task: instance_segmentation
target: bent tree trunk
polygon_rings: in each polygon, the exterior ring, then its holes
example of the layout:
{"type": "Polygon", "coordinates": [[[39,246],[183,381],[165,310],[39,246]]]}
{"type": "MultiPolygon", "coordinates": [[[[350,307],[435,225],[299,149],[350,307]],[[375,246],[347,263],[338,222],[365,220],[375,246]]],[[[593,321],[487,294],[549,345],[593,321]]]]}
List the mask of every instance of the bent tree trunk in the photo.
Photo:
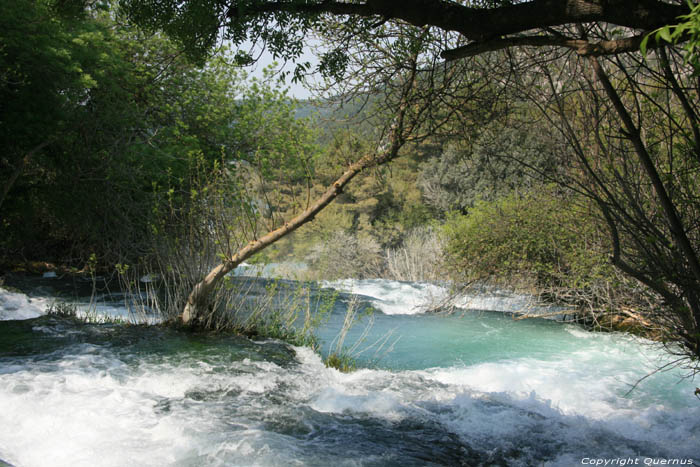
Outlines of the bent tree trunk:
{"type": "Polygon", "coordinates": [[[415,130],[417,123],[406,116],[416,80],[418,57],[418,50],[410,57],[411,64],[408,74],[400,92],[395,115],[385,139],[381,141],[375,152],[367,154],[348,166],[341,176],[310,206],[304,211],[278,228],[249,243],[232,256],[212,269],[203,280],[196,284],[190,293],[181,315],[181,324],[190,325],[206,312],[210,296],[224,276],[245,260],[310,221],[339,195],[350,181],[363,170],[384,164],[397,157],[399,151],[406,141],[408,135],[415,130]]]}
{"type": "Polygon", "coordinates": [[[205,278],[195,285],[189,296],[181,316],[182,323],[186,325],[191,324],[206,311],[209,296],[224,276],[245,260],[313,219],[316,215],[336,198],[350,181],[363,170],[383,164],[395,158],[404,142],[402,133],[404,109],[403,105],[389,134],[388,148],[375,154],[365,155],[356,162],[350,165],[340,177],[307,209],[280,227],[249,243],[232,256],[212,269],[205,278]]]}

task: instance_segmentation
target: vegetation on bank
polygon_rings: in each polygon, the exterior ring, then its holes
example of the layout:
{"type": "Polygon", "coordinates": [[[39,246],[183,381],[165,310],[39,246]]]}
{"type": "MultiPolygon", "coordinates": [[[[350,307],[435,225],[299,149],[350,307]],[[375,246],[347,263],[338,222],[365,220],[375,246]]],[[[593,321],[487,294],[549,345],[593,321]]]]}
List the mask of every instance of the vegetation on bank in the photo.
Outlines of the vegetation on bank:
{"type": "Polygon", "coordinates": [[[107,3],[98,3],[86,12],[62,11],[51,0],[3,2],[0,96],[3,103],[0,130],[0,143],[5,150],[0,160],[3,186],[0,228],[0,262],[7,263],[22,259],[46,261],[80,267],[95,253],[102,266],[113,268],[116,263],[132,263],[151,252],[151,235],[163,212],[180,210],[197,201],[197,188],[192,185],[200,173],[212,173],[259,164],[263,177],[273,177],[275,170],[287,170],[294,177],[303,169],[303,159],[313,154],[309,125],[294,118],[292,101],[272,83],[255,82],[230,65],[233,55],[225,50],[201,66],[188,60],[175,43],[160,34],[146,33],[131,25],[107,3]]]}
{"type": "MultiPolygon", "coordinates": [[[[277,213],[270,211],[299,202],[288,198],[278,203],[280,189],[293,197],[299,183],[309,175],[309,163],[317,151],[309,121],[295,118],[295,104],[271,76],[265,81],[252,80],[231,64],[235,54],[224,49],[204,63],[189,60],[172,40],[159,33],[147,33],[128,23],[109,2],[98,3],[85,10],[65,10],[50,0],[28,0],[0,5],[3,29],[0,50],[0,99],[3,103],[0,118],[0,143],[6,150],[0,158],[3,188],[0,204],[0,262],[4,268],[42,269],[52,267],[68,272],[99,271],[120,277],[126,290],[136,292],[144,275],[162,278],[163,285],[140,304],[130,303],[136,313],[156,309],[165,319],[174,321],[191,287],[223,252],[233,250],[260,231],[262,219],[269,222],[277,213]]],[[[303,291],[259,294],[254,300],[241,288],[228,283],[211,303],[212,314],[197,324],[206,329],[224,329],[250,336],[280,338],[297,345],[315,345],[313,330],[323,315],[320,304],[303,303],[303,291]],[[287,303],[271,303],[274,296],[291,296],[287,303]]],[[[50,311],[65,315],[71,307],[58,305],[50,311]]]]}
{"type": "MultiPolygon", "coordinates": [[[[340,19],[294,8],[295,2],[282,2],[270,22],[252,1],[239,2],[239,16],[229,18],[210,4],[182,9],[136,0],[90,3],[23,0],[0,5],[0,102],[0,135],[3,190],[0,199],[0,263],[39,259],[81,267],[95,257],[102,268],[118,271],[129,284],[137,272],[158,272],[167,286],[158,306],[167,317],[207,328],[231,327],[226,310],[244,305],[229,303],[225,272],[264,247],[255,260],[297,259],[309,263],[319,277],[391,277],[403,280],[450,280],[460,283],[485,282],[533,292],[546,299],[568,303],[595,316],[611,312],[637,316],[696,362],[700,351],[700,243],[698,98],[693,73],[697,63],[692,40],[686,48],[667,44],[688,39],[682,31],[694,31],[697,8],[676,29],[661,27],[642,58],[637,46],[609,52],[602,45],[617,41],[619,31],[602,20],[583,29],[570,17],[544,34],[565,50],[535,46],[505,53],[508,40],[468,60],[442,59],[468,49],[441,24],[418,28],[396,11],[371,27],[363,15],[340,19]],[[357,111],[356,127],[312,118],[300,119],[295,105],[277,85],[249,80],[232,66],[249,61],[245,52],[214,50],[221,31],[237,44],[250,35],[267,42],[282,58],[294,58],[304,34],[312,30],[333,48],[321,58],[322,87],[357,111]],[[587,53],[591,47],[614,60],[587,53]]],[[[513,5],[485,1],[479,14],[494,14],[513,5]]],[[[282,323],[257,323],[284,333],[282,323]]]]}

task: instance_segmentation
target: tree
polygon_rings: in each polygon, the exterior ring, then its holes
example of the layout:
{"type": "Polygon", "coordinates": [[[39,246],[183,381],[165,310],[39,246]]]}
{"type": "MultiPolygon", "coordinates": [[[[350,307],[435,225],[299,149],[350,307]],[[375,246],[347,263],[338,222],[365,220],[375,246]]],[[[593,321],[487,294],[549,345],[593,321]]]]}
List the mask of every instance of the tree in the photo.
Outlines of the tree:
{"type": "MultiPolygon", "coordinates": [[[[238,44],[251,39],[264,41],[273,52],[287,59],[298,55],[304,36],[313,31],[327,40],[328,50],[322,55],[319,70],[338,81],[345,75],[354,77],[353,83],[371,81],[378,71],[364,62],[352,64],[353,53],[371,51],[375,41],[379,50],[393,47],[383,39],[392,35],[386,31],[399,30],[410,35],[422,30],[432,46],[423,49],[422,64],[434,64],[424,75],[447,82],[460,67],[459,59],[491,57],[492,63],[519,62],[506,76],[536,87],[543,85],[526,72],[534,65],[521,50],[541,50],[586,66],[564,70],[550,84],[555,88],[566,88],[566,81],[574,77],[610,104],[604,116],[610,119],[610,137],[622,142],[621,166],[585,165],[597,156],[580,147],[585,176],[591,177],[603,192],[608,189],[606,180],[598,175],[618,171],[623,179],[630,175],[623,170],[631,156],[643,179],[625,181],[627,187],[649,186],[651,198],[623,190],[622,198],[643,210],[644,224],[665,235],[643,236],[639,232],[627,251],[620,244],[621,229],[633,235],[635,222],[623,214],[627,208],[611,210],[615,196],[600,197],[599,210],[610,228],[613,264],[665,297],[682,334],[676,334],[688,355],[700,357],[700,303],[697,292],[700,285],[696,220],[694,204],[682,205],[694,196],[695,181],[690,191],[681,189],[685,184],[669,176],[665,161],[650,143],[645,132],[641,100],[654,107],[655,100],[647,97],[642,75],[627,72],[627,66],[617,68],[621,75],[611,74],[611,67],[623,61],[622,54],[636,54],[649,31],[674,24],[693,7],[683,2],[652,0],[534,0],[525,2],[414,0],[403,2],[376,0],[347,2],[325,1],[274,1],[244,0],[206,4],[190,2],[187,9],[175,9],[175,3],[123,0],[124,7],[134,20],[149,27],[164,29],[187,45],[190,53],[202,53],[220,34],[238,44]],[[661,260],[667,275],[652,277],[658,269],[639,269],[623,259],[626,251],[650,264],[661,260]],[[448,65],[438,63],[438,56],[448,60],[448,65]],[[666,253],[655,254],[661,244],[666,253]],[[688,194],[678,198],[677,192],[688,194]]],[[[698,133],[696,97],[680,79],[691,74],[675,61],[667,67],[669,53],[659,43],[648,41],[646,49],[659,48],[658,57],[664,87],[673,102],[663,116],[682,115],[683,125],[671,118],[667,122],[676,134],[688,135],[685,150],[675,152],[684,167],[694,159],[698,133]]],[[[457,130],[468,118],[458,105],[467,102],[458,94],[478,82],[473,67],[465,79],[453,80],[438,93],[428,93],[433,104],[423,116],[434,131],[457,130]]],[[[392,63],[397,72],[407,67],[400,57],[392,63]]],[[[561,106],[560,111],[571,115],[575,110],[561,106]]],[[[689,35],[680,34],[678,40],[685,41],[689,35]]],[[[692,164],[686,173],[697,173],[692,164]]],[[[567,132],[582,132],[572,126],[567,132]]]]}
{"type": "Polygon", "coordinates": [[[95,252],[106,262],[118,261],[124,255],[138,255],[142,250],[152,200],[153,184],[163,184],[169,175],[180,177],[188,152],[204,151],[210,159],[219,157],[223,130],[232,119],[232,100],[223,98],[231,91],[231,71],[198,70],[185,61],[183,54],[161,35],[144,35],[131,26],[119,24],[105,5],[79,13],[62,12],[50,1],[22,1],[2,4],[2,55],[0,139],[5,150],[1,159],[3,188],[0,204],[3,253],[47,260],[83,259],[95,252]],[[104,199],[110,199],[109,211],[105,209],[104,199]]]}
{"type": "Polygon", "coordinates": [[[102,265],[133,261],[149,253],[155,213],[175,205],[179,210],[191,203],[193,168],[203,164],[212,172],[215,164],[241,168],[259,164],[262,178],[299,177],[312,154],[310,130],[304,121],[295,119],[293,104],[282,89],[274,89],[247,79],[245,74],[228,65],[231,56],[224,52],[201,67],[191,63],[177,46],[163,34],[147,34],[128,24],[107,4],[63,17],[52,2],[26,0],[0,5],[4,27],[0,33],[0,94],[0,139],[6,151],[0,156],[0,181],[4,182],[0,200],[0,258],[51,261],[81,265],[94,252],[102,265]]]}
{"type": "Polygon", "coordinates": [[[465,141],[449,143],[440,156],[431,159],[423,164],[420,181],[427,203],[442,212],[459,211],[466,212],[478,199],[491,201],[514,191],[528,191],[533,185],[563,176],[567,168],[562,163],[565,142],[560,134],[553,134],[535,123],[517,121],[512,117],[506,123],[498,121],[479,129],[465,141]]]}
{"type": "MultiPolygon", "coordinates": [[[[302,211],[279,226],[274,226],[264,235],[256,236],[246,245],[234,252],[226,254],[222,262],[216,266],[199,282],[194,286],[187,299],[181,317],[182,323],[186,325],[204,321],[216,310],[210,310],[210,297],[221,284],[223,278],[239,264],[310,221],[340,194],[348,183],[363,171],[386,163],[397,157],[401,148],[409,141],[415,137],[421,121],[420,117],[426,107],[425,103],[419,101],[416,106],[415,95],[419,88],[417,78],[418,56],[424,43],[418,37],[403,44],[402,57],[407,65],[407,73],[397,73],[392,79],[396,92],[387,95],[385,111],[393,110],[394,116],[375,149],[371,148],[354,162],[350,162],[341,175],[316,199],[312,203],[309,196],[302,211]]],[[[382,54],[385,60],[387,54],[382,54]]]]}
{"type": "MultiPolygon", "coordinates": [[[[700,245],[698,233],[700,159],[698,155],[698,100],[695,94],[695,79],[685,65],[681,51],[659,48],[645,60],[638,54],[622,54],[604,61],[597,58],[589,69],[587,61],[554,61],[542,52],[529,54],[528,62],[534,67],[526,87],[522,81],[515,86],[548,117],[550,126],[568,141],[572,157],[571,164],[578,169],[567,183],[569,188],[585,196],[598,206],[600,220],[609,232],[612,264],[653,291],[663,305],[647,310],[647,318],[664,330],[667,341],[682,344],[683,354],[698,357],[698,317],[696,260],[700,245]],[[559,78],[565,67],[582,78],[562,85],[559,78]]],[[[602,30],[591,27],[581,34],[604,34],[602,30]]]]}
{"type": "Polygon", "coordinates": [[[700,4],[695,3],[688,1],[689,12],[678,17],[679,22],[676,24],[668,24],[663,26],[656,30],[654,34],[647,35],[642,41],[640,47],[643,53],[645,53],[649,44],[649,40],[654,38],[656,43],[665,42],[676,44],[683,43],[684,54],[686,62],[691,63],[696,70],[700,68],[700,63],[698,55],[698,50],[700,47],[700,4]]]}
{"type": "Polygon", "coordinates": [[[3,103],[0,119],[0,143],[4,149],[0,163],[9,175],[3,182],[3,189],[0,195],[0,208],[25,167],[60,131],[74,108],[75,102],[94,82],[89,74],[85,73],[75,53],[81,47],[71,41],[72,37],[70,20],[57,17],[52,10],[50,1],[4,2],[0,8],[2,39],[0,50],[0,99],[3,103]]]}
{"type": "MultiPolygon", "coordinates": [[[[269,45],[273,53],[285,58],[298,56],[305,32],[323,27],[323,18],[329,15],[343,17],[354,25],[375,28],[389,20],[398,20],[418,28],[428,26],[457,34],[465,44],[443,51],[443,57],[452,59],[520,45],[569,47],[584,55],[602,55],[638,49],[645,34],[632,32],[620,38],[592,43],[562,35],[545,28],[588,22],[602,22],[640,31],[646,31],[677,22],[676,18],[688,12],[688,6],[680,2],[672,3],[656,0],[538,0],[519,2],[486,0],[480,1],[450,2],[441,0],[411,0],[400,2],[389,0],[373,0],[346,2],[318,0],[288,0],[282,1],[246,0],[203,2],[188,2],[187,8],[178,8],[176,2],[147,2],[140,0],[123,0],[122,4],[136,22],[148,27],[163,29],[183,43],[189,52],[195,54],[206,53],[215,44],[222,28],[224,37],[240,45],[247,39],[261,39],[269,45]],[[516,35],[537,29],[544,30],[540,33],[516,35]]],[[[342,64],[342,49],[338,47],[326,55],[320,66],[334,68],[342,64]]]]}

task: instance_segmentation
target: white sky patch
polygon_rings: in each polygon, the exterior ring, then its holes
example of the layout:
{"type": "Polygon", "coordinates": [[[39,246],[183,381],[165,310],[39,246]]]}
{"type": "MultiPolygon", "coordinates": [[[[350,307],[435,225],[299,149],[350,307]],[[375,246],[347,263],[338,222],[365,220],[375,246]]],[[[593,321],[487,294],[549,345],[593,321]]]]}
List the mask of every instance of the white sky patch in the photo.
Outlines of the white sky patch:
{"type": "MultiPolygon", "coordinates": [[[[263,81],[264,76],[264,70],[274,64],[278,73],[288,72],[285,80],[285,84],[289,89],[289,96],[302,100],[311,98],[313,93],[300,82],[292,82],[293,73],[297,63],[309,62],[311,65],[309,71],[313,71],[318,65],[318,60],[309,46],[304,48],[301,56],[294,62],[284,62],[278,58],[274,58],[272,53],[268,50],[254,52],[253,55],[258,60],[255,64],[249,67],[244,68],[251,76],[263,81]]],[[[246,51],[250,50],[251,43],[245,43],[239,48],[246,51]]],[[[275,79],[280,75],[276,74],[275,79]]],[[[313,41],[310,41],[314,47],[313,41]]]]}

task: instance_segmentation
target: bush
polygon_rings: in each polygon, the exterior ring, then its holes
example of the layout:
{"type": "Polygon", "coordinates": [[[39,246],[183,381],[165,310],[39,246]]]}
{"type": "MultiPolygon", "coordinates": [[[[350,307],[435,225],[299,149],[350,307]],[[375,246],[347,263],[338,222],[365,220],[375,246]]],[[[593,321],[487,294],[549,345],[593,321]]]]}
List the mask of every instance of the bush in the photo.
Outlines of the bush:
{"type": "Polygon", "coordinates": [[[386,267],[387,271],[386,276],[395,280],[410,281],[433,281],[444,279],[442,260],[444,247],[443,237],[431,227],[421,227],[412,230],[407,234],[399,248],[390,248],[385,251],[386,267]]]}
{"type": "Polygon", "coordinates": [[[326,241],[318,243],[316,248],[307,260],[320,277],[325,279],[356,278],[373,278],[382,276],[383,266],[382,250],[378,242],[370,236],[357,233],[351,233],[341,230],[337,230],[330,234],[326,241]]]}
{"type": "Polygon", "coordinates": [[[443,227],[446,245],[446,263],[453,279],[463,283],[478,281],[536,294],[544,298],[597,310],[640,305],[644,300],[639,284],[622,276],[609,262],[605,236],[598,228],[599,222],[590,206],[584,200],[564,195],[550,187],[523,195],[511,194],[490,202],[480,201],[465,215],[452,215],[443,227]]]}
{"type": "Polygon", "coordinates": [[[325,366],[330,368],[334,368],[341,372],[345,373],[349,373],[353,371],[357,368],[357,364],[353,357],[345,353],[332,353],[324,359],[325,366]]]}

